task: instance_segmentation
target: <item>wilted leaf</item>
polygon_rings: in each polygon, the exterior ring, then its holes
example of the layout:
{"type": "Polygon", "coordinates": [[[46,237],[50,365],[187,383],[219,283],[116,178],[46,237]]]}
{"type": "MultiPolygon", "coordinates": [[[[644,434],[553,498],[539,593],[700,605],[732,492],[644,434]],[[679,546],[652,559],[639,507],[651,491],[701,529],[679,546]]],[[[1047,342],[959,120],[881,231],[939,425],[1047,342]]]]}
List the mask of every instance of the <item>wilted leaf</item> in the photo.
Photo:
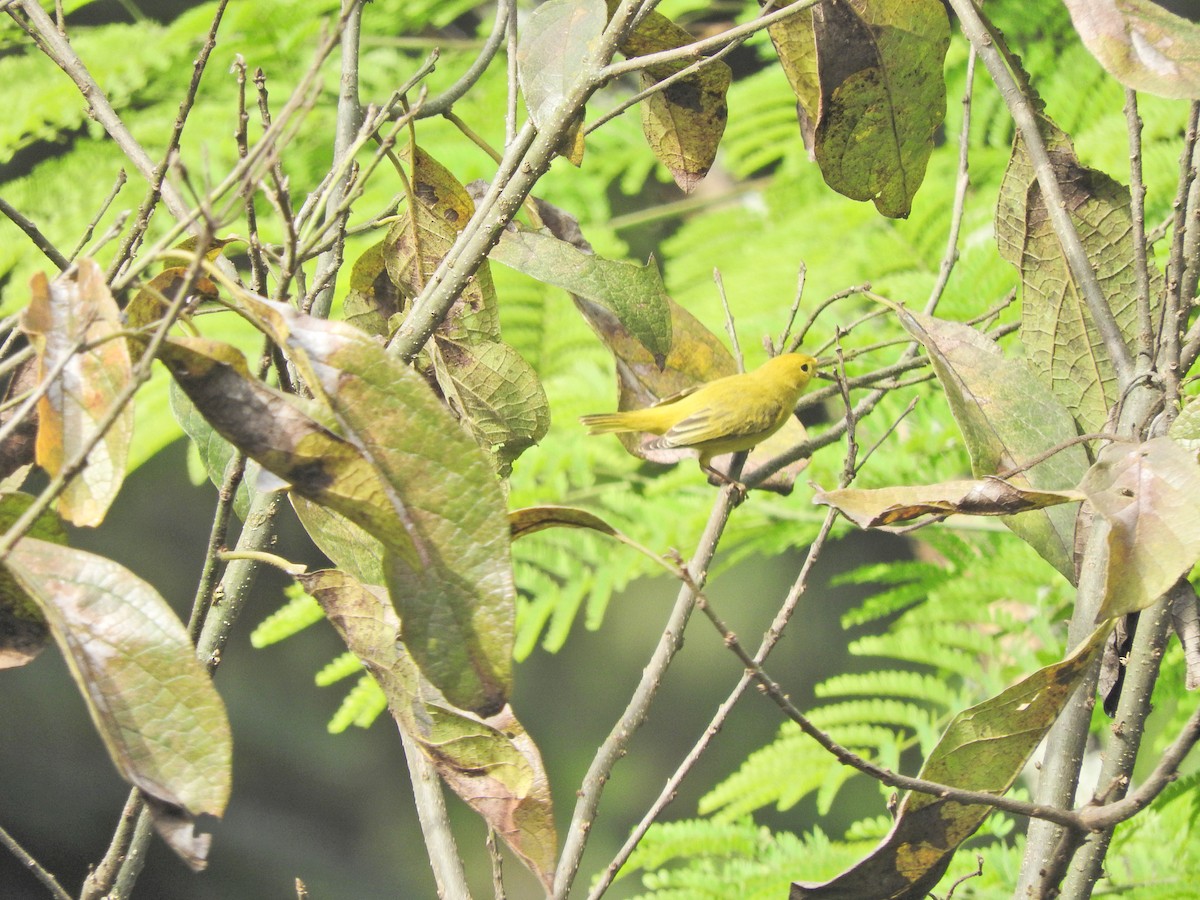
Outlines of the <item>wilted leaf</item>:
{"type": "Polygon", "coordinates": [[[1097,622],[1148,608],[1200,560],[1200,510],[1195,503],[1200,494],[1200,468],[1194,454],[1185,450],[1169,437],[1160,437],[1141,444],[1113,444],[1105,447],[1079,486],[1095,508],[1109,523],[1107,572],[1104,593],[1097,622]]]}
{"type": "MultiPolygon", "coordinates": [[[[664,164],[681,190],[689,193],[707,174],[715,158],[728,116],[726,96],[732,77],[731,69],[724,61],[715,60],[642,101],[642,124],[647,143],[658,160],[664,164]]],[[[639,22],[620,47],[621,53],[631,58],[682,47],[696,40],[689,32],[658,12],[652,11],[639,22]]],[[[640,72],[640,89],[645,90],[691,65],[692,60],[678,60],[649,66],[640,72]]],[[[608,0],[609,12],[615,10],[620,0],[608,0]]]]}
{"type": "Polygon", "coordinates": [[[88,709],[119,772],[149,798],[161,834],[193,868],[203,868],[210,836],[194,836],[191,825],[199,814],[222,815],[230,792],[231,742],[225,710],[180,621],[152,587],[109,559],[28,537],[17,543],[4,566],[23,591],[40,607],[87,702],[88,709]]]}
{"type": "MultiPolygon", "coordinates": [[[[421,292],[474,212],[474,204],[466,190],[448,170],[418,147],[414,150],[406,145],[400,153],[405,162],[411,161],[410,183],[412,190],[408,205],[402,209],[384,241],[382,251],[389,276],[401,295],[413,298],[421,292]]],[[[439,327],[443,335],[461,341],[500,340],[500,330],[495,291],[486,260],[476,272],[439,327]]]]}
{"type": "MultiPolygon", "coordinates": [[[[133,381],[128,347],[123,340],[109,339],[121,329],[120,312],[96,262],[86,259],[51,283],[40,272],[32,280],[32,300],[22,317],[22,325],[38,352],[38,382],[52,381],[38,405],[37,464],[56,476],[66,462],[96,438],[98,422],[110,412],[118,395],[133,381]]],[[[96,526],[102,521],[123,480],[132,436],[133,408],[129,402],[90,452],[83,470],[69,482],[58,501],[59,514],[78,526],[96,526]]]]}
{"type": "Polygon", "coordinates": [[[451,403],[451,408],[463,417],[480,446],[496,454],[501,476],[511,470],[511,463],[523,452],[543,438],[551,425],[548,400],[534,370],[513,347],[500,341],[482,341],[466,345],[435,334],[431,352],[435,377],[443,394],[451,403]]]}
{"type": "MultiPolygon", "coordinates": [[[[131,329],[148,329],[154,327],[168,311],[169,305],[179,291],[187,285],[189,271],[188,267],[176,266],[164,270],[139,289],[125,309],[126,324],[131,329]]],[[[209,279],[201,275],[192,280],[191,289],[195,304],[204,299],[216,299],[219,295],[216,285],[209,279]]]]}
{"type": "MultiPolygon", "coordinates": [[[[23,417],[21,422],[15,424],[0,446],[0,481],[5,482],[3,488],[14,490],[20,487],[35,460],[35,447],[38,427],[36,407],[23,417]]],[[[28,358],[10,373],[0,399],[5,405],[35,388],[38,382],[38,363],[36,358],[28,358]]],[[[11,420],[20,410],[20,403],[0,410],[0,428],[9,426],[11,420]]]]}
{"type": "Polygon", "coordinates": [[[395,638],[401,626],[394,609],[376,590],[362,586],[338,571],[322,571],[299,578],[306,589],[315,596],[350,650],[361,660],[383,691],[398,726],[418,743],[453,790],[485,819],[549,890],[554,868],[556,840],[548,781],[538,749],[507,706],[486,719],[450,705],[420,674],[415,664],[395,638]]]}
{"type": "MultiPolygon", "coordinates": [[[[966,444],[975,476],[995,475],[1022,465],[1038,455],[1077,436],[1076,426],[1070,414],[1021,361],[1006,359],[995,342],[970,327],[898,308],[901,324],[925,346],[966,444]]],[[[1007,525],[1074,584],[1073,553],[1076,509],[1057,507],[1004,519],[1007,525]]],[[[1025,472],[1008,479],[1013,485],[1051,491],[1077,484],[1089,464],[1082,446],[1069,446],[1025,472]]]]}
{"type": "MultiPolygon", "coordinates": [[[[918,776],[923,780],[962,789],[1002,795],[1009,789],[1103,647],[1110,625],[1104,624],[1067,658],[1036,672],[996,696],[957,715],[929,757],[918,776]]],[[[794,900],[924,900],[941,877],[958,847],[973,834],[993,808],[983,805],[967,805],[912,791],[903,799],[893,828],[878,848],[851,869],[824,884],[793,883],[790,897],[794,900]]]]}
{"type": "Polygon", "coordinates": [[[614,537],[618,532],[600,517],[585,510],[563,506],[539,506],[519,509],[507,513],[513,540],[553,527],[583,528],[597,531],[614,537]]]}
{"type": "Polygon", "coordinates": [[[946,101],[943,64],[949,44],[949,22],[941,0],[848,0],[818,5],[772,27],[771,34],[784,69],[801,105],[803,131],[812,138],[810,148],[829,187],[855,200],[872,200],[883,215],[906,218],[924,175],[936,133],[944,118],[946,101]]]}
{"type": "MultiPolygon", "coordinates": [[[[1001,255],[1020,271],[1023,290],[1021,336],[1030,366],[1073,414],[1084,432],[1102,432],[1119,390],[1110,357],[1081,292],[1072,275],[1050,221],[1033,169],[1018,133],[1002,184],[996,215],[996,238],[1001,255]]],[[[1080,165],[1069,138],[1047,119],[1040,117],[1040,127],[1066,206],[1121,333],[1129,340],[1136,333],[1136,281],[1129,191],[1103,173],[1080,165]]],[[[1158,295],[1162,277],[1151,263],[1151,298],[1158,295]]]]}
{"type": "Polygon", "coordinates": [[[997,516],[1044,508],[1062,503],[1083,501],[1083,493],[1071,490],[1054,492],[1030,490],[995,477],[976,481],[964,480],[931,485],[901,486],[870,490],[858,489],[843,489],[816,492],[812,502],[835,507],[860,527],[867,528],[907,521],[928,514],[942,516],[953,514],[997,516]]]}
{"type": "Polygon", "coordinates": [[[343,310],[345,320],[369,334],[386,337],[390,334],[391,329],[389,324],[394,316],[400,312],[404,301],[387,271],[384,253],[384,242],[382,241],[365,250],[354,263],[351,274],[349,291],[344,301],[343,310]]]}
{"type": "MultiPolygon", "coordinates": [[[[242,439],[257,444],[257,452],[233,440],[264,466],[295,485],[299,493],[346,516],[384,544],[387,585],[403,621],[402,639],[425,675],[457,706],[490,714],[502,706],[510,689],[515,598],[504,499],[490,464],[476,443],[458,427],[421,377],[394,359],[373,339],[352,326],[302,315],[287,305],[245,295],[237,298],[242,312],[253,319],[285,350],[341,435],[316,434],[301,420],[295,423],[306,444],[279,455],[263,443],[276,435],[271,417],[225,422],[227,427],[252,430],[242,439]],[[338,457],[327,464],[319,457],[299,472],[296,450],[320,447],[338,457]]],[[[190,396],[220,432],[231,437],[190,389],[190,396]]],[[[297,443],[284,436],[289,448],[297,443]]]]}
{"type": "Polygon", "coordinates": [[[657,267],[652,261],[644,266],[624,260],[610,260],[579,249],[566,242],[545,234],[528,231],[505,231],[491,255],[493,260],[547,284],[554,285],[604,308],[617,317],[623,327],[646,348],[660,366],[672,345],[672,327],[670,302],[657,267]]]}
{"type": "MultiPolygon", "coordinates": [[[[522,93],[531,118],[540,131],[553,126],[555,117],[566,99],[580,82],[595,76],[600,39],[607,22],[607,12],[603,0],[550,0],[537,6],[522,25],[517,53],[518,75],[522,93]]],[[[582,140],[582,131],[577,129],[577,139],[568,141],[568,147],[582,140]]]]}
{"type": "Polygon", "coordinates": [[[1084,44],[1110,74],[1124,85],[1133,89],[1175,99],[1200,99],[1200,25],[1176,14],[1151,0],[1064,0],[1084,44]]]}

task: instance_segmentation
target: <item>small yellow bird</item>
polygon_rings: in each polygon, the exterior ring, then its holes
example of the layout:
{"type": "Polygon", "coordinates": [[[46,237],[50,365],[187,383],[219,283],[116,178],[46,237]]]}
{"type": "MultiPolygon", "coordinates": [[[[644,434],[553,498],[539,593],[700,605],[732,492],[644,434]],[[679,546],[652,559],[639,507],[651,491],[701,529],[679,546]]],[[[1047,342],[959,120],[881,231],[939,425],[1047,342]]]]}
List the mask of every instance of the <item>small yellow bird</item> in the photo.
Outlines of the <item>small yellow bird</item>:
{"type": "Polygon", "coordinates": [[[817,359],[805,354],[787,353],[773,358],[752,372],[723,377],[665,399],[658,404],[645,409],[582,416],[580,421],[589,428],[589,434],[628,432],[645,432],[663,436],[651,445],[657,448],[692,448],[698,450],[700,466],[708,472],[713,456],[750,449],[778,431],[792,414],[798,399],[817,370],[817,359]]]}

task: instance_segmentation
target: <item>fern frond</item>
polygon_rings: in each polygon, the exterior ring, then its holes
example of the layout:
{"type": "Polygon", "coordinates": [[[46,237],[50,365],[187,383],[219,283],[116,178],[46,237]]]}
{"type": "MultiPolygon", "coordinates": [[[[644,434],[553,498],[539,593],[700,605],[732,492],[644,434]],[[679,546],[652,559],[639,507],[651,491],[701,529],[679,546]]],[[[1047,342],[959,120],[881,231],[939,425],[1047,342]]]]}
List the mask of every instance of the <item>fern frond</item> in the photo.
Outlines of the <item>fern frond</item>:
{"type": "Polygon", "coordinates": [[[315,598],[308,594],[296,582],[285,587],[285,595],[288,599],[282,607],[262,621],[252,632],[250,638],[251,644],[256,648],[265,647],[285,639],[324,619],[324,614],[315,598]]]}

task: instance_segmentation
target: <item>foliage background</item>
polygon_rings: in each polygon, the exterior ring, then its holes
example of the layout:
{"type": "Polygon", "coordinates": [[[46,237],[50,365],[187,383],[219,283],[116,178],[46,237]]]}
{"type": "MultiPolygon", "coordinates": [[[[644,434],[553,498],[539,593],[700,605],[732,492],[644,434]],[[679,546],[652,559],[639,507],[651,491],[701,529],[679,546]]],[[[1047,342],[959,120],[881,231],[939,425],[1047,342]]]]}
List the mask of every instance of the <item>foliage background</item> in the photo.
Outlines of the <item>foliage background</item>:
{"type": "MultiPolygon", "coordinates": [[[[598,253],[658,258],[671,294],[717,333],[723,325],[711,267],[721,270],[751,365],[762,359],[757,336],[778,333],[802,259],[807,266],[806,305],[868,278],[879,293],[918,305],[929,294],[944,250],[965,80],[966,44],[956,35],[948,60],[949,101],[945,134],[908,221],[893,222],[826,189],[800,144],[791,92],[762,38],[735,54],[730,123],[717,166],[695,198],[684,200],[642,147],[636,113],[624,115],[592,136],[581,172],[557,162],[537,193],[577,215],[598,253]]],[[[331,737],[325,729],[342,692],[312,687],[311,677],[341,646],[323,625],[265,651],[250,650],[246,633],[280,603],[280,582],[265,579],[225,658],[218,684],[230,708],[235,740],[235,793],[207,873],[193,879],[156,843],[140,892],[177,897],[292,896],[292,878],[302,877],[316,896],[432,896],[432,881],[411,809],[400,745],[388,723],[331,737]]],[[[875,647],[885,661],[846,656],[851,640],[909,624],[947,649],[933,673],[978,700],[1061,646],[1062,581],[1003,534],[971,538],[969,590],[954,594],[932,568],[908,570],[920,587],[908,600],[939,597],[943,604],[896,622],[901,606],[843,629],[842,613],[881,588],[828,581],[866,560],[945,559],[896,540],[847,533],[823,558],[806,604],[770,668],[804,709],[814,704],[813,685],[837,672],[920,668],[899,653],[905,638],[875,647]],[[997,633],[1017,636],[997,653],[997,633]]],[[[558,803],[565,804],[653,644],[672,587],[644,576],[644,563],[586,534],[555,530],[517,544],[521,609],[516,707],[544,752],[558,803]]],[[[566,502],[588,505],[651,547],[689,547],[703,524],[711,494],[688,465],[668,472],[638,465],[611,441],[585,440],[575,416],[610,405],[613,393],[608,356],[562,295],[495,266],[505,334],[542,376],[555,417],[550,433],[514,470],[511,504],[566,502]]],[[[5,824],[70,885],[85,873],[69,868],[100,854],[124,795],[58,656],[49,652],[27,668],[7,674],[0,717],[0,810],[5,824]]],[[[0,88],[14,113],[0,121],[0,194],[69,248],[110,188],[121,154],[82,113],[75,89],[42,58],[20,52],[7,23],[0,26],[0,88]]],[[[73,534],[72,543],[112,556],[149,580],[185,615],[207,530],[213,490],[184,482],[185,452],[165,414],[165,388],[138,409],[142,457],[169,444],[130,480],[103,531],[73,534]]],[[[130,22],[131,3],[66,3],[79,27],[77,47],[138,138],[153,149],[167,133],[214,3],[140,3],[143,20],[130,22]]],[[[201,184],[233,164],[234,54],[267,71],[273,99],[287,96],[334,1],[232,3],[183,144],[185,158],[208,163],[190,176],[201,184]]],[[[1001,4],[991,11],[1023,57],[1052,115],[1075,140],[1081,161],[1125,180],[1128,160],[1119,88],[1080,46],[1058,4],[1001,4]]],[[[739,670],[731,655],[697,628],[655,714],[616,773],[583,871],[604,864],[645,804],[701,729],[739,670]]],[[[803,485],[789,498],[758,496],[738,513],[709,592],[740,635],[757,635],[769,620],[819,519],[803,485]]],[[[964,320],[998,303],[1017,281],[995,252],[991,221],[1013,127],[989,82],[975,82],[971,183],[959,264],[938,314],[964,320]]],[[[365,16],[362,95],[382,98],[434,44],[444,48],[430,91],[449,84],[470,60],[480,24],[474,0],[375,0],[365,16]]],[[[953,478],[970,469],[942,400],[920,389],[921,403],[863,473],[862,486],[953,478]]],[[[671,811],[691,816],[705,791],[778,733],[775,710],[753,699],[742,706],[671,811]]],[[[1144,97],[1147,222],[1159,222],[1168,209],[1185,106],[1144,97]]],[[[324,96],[284,159],[295,196],[302,196],[328,164],[337,72],[329,65],[324,96]]],[[[29,275],[44,262],[10,222],[0,222],[0,310],[25,303],[29,275]]],[[[440,119],[420,124],[421,143],[464,182],[490,175],[491,161],[440,119]]],[[[502,144],[503,73],[499,65],[454,110],[496,146],[502,144]]],[[[879,791],[854,781],[821,824],[828,836],[885,811],[879,791]]],[[[1154,830],[1171,830],[1154,814],[1138,827],[1149,840],[1136,852],[1113,857],[1130,879],[1175,852],[1154,830]]],[[[801,835],[818,820],[815,794],[780,812],[765,794],[756,821],[801,835]]],[[[667,0],[660,10],[684,22],[751,14],[747,6],[667,0]]],[[[0,898],[37,896],[30,878],[0,856],[0,898]]],[[[818,323],[816,340],[871,309],[852,300],[818,323]]],[[[398,187],[381,173],[355,210],[382,209],[398,187]]],[[[888,399],[859,442],[869,445],[912,394],[888,399]]],[[[1174,715],[1179,660],[1168,657],[1160,718],[1174,715]]],[[[828,486],[835,481],[841,458],[825,453],[805,475],[828,486]]],[[[897,336],[886,319],[855,331],[850,347],[897,336]]],[[[141,198],[137,183],[127,187],[96,233],[141,198]]],[[[1016,856],[990,855],[988,876],[999,885],[1016,856]]],[[[312,553],[296,527],[282,541],[291,557],[312,553]]],[[[455,824],[481,844],[482,827],[460,809],[455,824]]],[[[749,769],[741,791],[775,779],[768,768],[749,769]]],[[[1162,816],[1190,816],[1191,800],[1183,792],[1162,816]]],[[[837,856],[803,850],[828,868],[805,878],[834,874],[837,856]]],[[[627,877],[611,896],[632,896],[644,887],[627,877]]],[[[377,238],[361,237],[346,248],[350,260],[377,238]]]]}

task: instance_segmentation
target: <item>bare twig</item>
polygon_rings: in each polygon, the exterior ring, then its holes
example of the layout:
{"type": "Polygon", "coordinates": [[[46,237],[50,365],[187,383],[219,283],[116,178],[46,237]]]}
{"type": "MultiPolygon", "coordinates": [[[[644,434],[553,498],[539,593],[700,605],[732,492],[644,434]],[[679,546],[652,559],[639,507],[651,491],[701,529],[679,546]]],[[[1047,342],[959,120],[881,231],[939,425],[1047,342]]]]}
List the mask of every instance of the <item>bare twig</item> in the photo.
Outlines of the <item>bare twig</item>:
{"type": "Polygon", "coordinates": [[[1134,266],[1137,288],[1138,329],[1136,347],[1140,369],[1148,369],[1153,359],[1154,329],[1152,320],[1147,247],[1145,229],[1145,201],[1146,189],[1142,172],[1142,161],[1141,120],[1138,112],[1136,92],[1130,88],[1125,89],[1125,110],[1130,157],[1130,188],[1131,212],[1134,247],[1134,266]]]}
{"type": "Polygon", "coordinates": [[[498,0],[496,14],[492,29],[480,53],[465,73],[453,84],[443,92],[429,99],[421,108],[417,118],[423,118],[443,114],[449,111],[456,102],[463,97],[485,72],[501,46],[504,42],[513,5],[509,0],[498,0]]]}
{"type": "Polygon", "coordinates": [[[775,355],[785,352],[792,329],[801,304],[806,281],[807,269],[806,265],[801,261],[797,279],[797,286],[794,297],[785,326],[776,343],[770,347],[771,354],[775,355]]]}
{"type": "MultiPolygon", "coordinates": [[[[674,798],[680,785],[712,742],[734,708],[754,681],[751,673],[744,670],[736,685],[719,707],[706,727],[613,859],[599,876],[588,896],[588,900],[598,900],[603,895],[650,827],[674,798]]],[[[781,637],[800,600],[805,594],[809,577],[825,545],[838,514],[832,507],[827,512],[819,531],[810,546],[804,562],[781,607],[763,638],[754,658],[760,665],[766,659],[781,637]]]]}
{"type": "Polygon", "coordinates": [[[100,220],[108,210],[127,181],[126,171],[122,168],[118,172],[114,185],[94,216],[89,222],[69,258],[74,261],[92,238],[96,227],[100,220]]]}
{"type": "Polygon", "coordinates": [[[731,482],[720,491],[703,534],[687,568],[688,580],[681,587],[658,645],[643,671],[642,677],[623,714],[597,752],[578,791],[578,800],[571,820],[555,874],[552,898],[562,900],[567,896],[576,875],[603,789],[616,762],[622,757],[633,734],[645,719],[671,660],[682,644],[684,629],[696,604],[697,590],[703,585],[718,542],[741,490],[731,482]]]}
{"type": "Polygon", "coordinates": [[[0,826],[0,842],[16,857],[23,867],[30,871],[43,885],[55,900],[71,900],[71,895],[62,888],[52,874],[48,871],[30,854],[4,829],[0,826]]]}
{"type": "Polygon", "coordinates": [[[969,52],[966,71],[966,85],[962,102],[963,114],[959,146],[959,156],[954,198],[945,253],[940,264],[938,277],[924,309],[925,314],[931,315],[935,310],[948,283],[951,272],[958,258],[958,242],[965,209],[966,194],[970,184],[969,171],[969,137],[976,56],[976,49],[972,46],[969,52]]]}
{"type": "Polygon", "coordinates": [[[40,230],[33,221],[23,215],[0,196],[0,211],[27,235],[38,249],[61,271],[68,269],[71,264],[70,260],[59,251],[40,230]]]}
{"type": "Polygon", "coordinates": [[[729,337],[738,373],[745,372],[745,363],[736,330],[734,319],[719,269],[714,268],[713,277],[724,312],[726,330],[729,337]]]}

